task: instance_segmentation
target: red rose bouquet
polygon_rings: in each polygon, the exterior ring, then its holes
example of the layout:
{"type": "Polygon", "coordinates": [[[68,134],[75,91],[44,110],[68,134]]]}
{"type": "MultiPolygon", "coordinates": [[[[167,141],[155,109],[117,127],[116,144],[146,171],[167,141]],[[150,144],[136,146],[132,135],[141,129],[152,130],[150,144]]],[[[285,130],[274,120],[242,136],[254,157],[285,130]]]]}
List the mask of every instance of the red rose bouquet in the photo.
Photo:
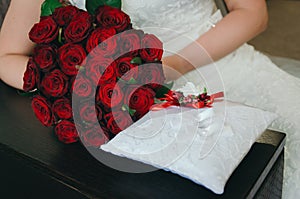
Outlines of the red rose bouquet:
{"type": "Polygon", "coordinates": [[[83,143],[88,146],[98,147],[112,138],[121,131],[142,117],[154,106],[154,110],[174,105],[191,105],[198,108],[207,106],[212,102],[212,98],[205,93],[201,95],[184,97],[181,93],[170,91],[168,86],[163,85],[165,80],[163,73],[161,60],[163,52],[162,42],[152,34],[147,34],[140,30],[133,29],[128,15],[119,9],[121,1],[108,1],[112,5],[104,5],[102,1],[87,1],[88,12],[63,2],[46,0],[42,7],[42,15],[39,22],[33,26],[29,34],[30,39],[37,44],[28,62],[26,71],[24,75],[23,91],[35,93],[32,100],[32,107],[37,118],[46,126],[54,126],[54,130],[59,140],[65,143],[74,143],[80,138],[83,143]]]}

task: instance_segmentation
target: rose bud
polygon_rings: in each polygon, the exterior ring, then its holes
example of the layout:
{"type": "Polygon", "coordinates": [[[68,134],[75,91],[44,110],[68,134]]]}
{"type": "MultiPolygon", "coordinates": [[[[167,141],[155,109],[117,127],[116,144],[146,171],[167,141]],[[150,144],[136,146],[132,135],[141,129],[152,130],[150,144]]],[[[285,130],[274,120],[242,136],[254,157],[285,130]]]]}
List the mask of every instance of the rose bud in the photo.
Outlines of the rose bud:
{"type": "Polygon", "coordinates": [[[48,127],[52,125],[53,123],[53,119],[51,110],[50,105],[46,98],[39,95],[35,96],[34,96],[32,100],[31,105],[35,114],[35,115],[38,119],[43,125],[48,127]]]}
{"type": "Polygon", "coordinates": [[[88,99],[87,101],[80,103],[79,108],[79,114],[80,118],[83,122],[84,124],[86,123],[93,124],[98,122],[98,115],[97,110],[95,104],[90,103],[88,99]]]}
{"type": "Polygon", "coordinates": [[[132,57],[121,57],[123,58],[119,58],[116,62],[116,74],[118,78],[122,78],[124,81],[128,81],[133,78],[135,81],[138,77],[138,69],[137,64],[133,64],[131,63],[132,59],[132,57]]]}
{"type": "Polygon", "coordinates": [[[110,79],[111,79],[115,76],[114,67],[109,67],[112,63],[113,65],[114,60],[110,58],[107,58],[99,56],[91,59],[89,59],[89,60],[85,66],[85,69],[86,75],[91,81],[94,85],[98,85],[98,83],[100,79],[104,74],[105,70],[106,72],[106,73],[105,77],[102,78],[105,82],[110,79]]]}
{"type": "Polygon", "coordinates": [[[149,64],[138,65],[139,69],[138,82],[143,85],[149,84],[148,85],[155,90],[159,88],[164,84],[165,78],[162,67],[162,64],[160,63],[147,63],[149,64]]]}
{"type": "Polygon", "coordinates": [[[85,62],[86,55],[85,51],[81,45],[77,44],[68,43],[59,48],[58,52],[59,62],[61,68],[63,72],[67,75],[72,76],[76,75],[79,69],[79,66],[84,65],[84,60],[85,62]]]}
{"type": "Polygon", "coordinates": [[[67,93],[68,89],[68,77],[58,69],[54,69],[54,70],[46,74],[45,75],[42,80],[40,85],[40,89],[43,93],[45,95],[48,97],[61,97],[67,93]]]}
{"type": "Polygon", "coordinates": [[[198,97],[200,101],[203,101],[210,98],[209,97],[207,94],[207,93],[203,93],[198,96],[198,97]]]}
{"type": "Polygon", "coordinates": [[[67,144],[77,142],[78,140],[78,134],[76,130],[75,124],[72,122],[67,120],[63,120],[57,124],[54,130],[55,130],[55,133],[60,141],[67,144]]]}
{"type": "Polygon", "coordinates": [[[100,44],[116,34],[116,30],[113,28],[106,29],[100,28],[96,28],[91,34],[88,39],[87,42],[86,46],[87,52],[91,53],[91,55],[96,57],[102,55],[102,57],[104,56],[103,52],[107,56],[114,54],[116,50],[117,42],[115,38],[109,40],[108,45],[106,48],[106,50],[104,50],[104,46],[101,46],[100,44]]]}
{"type": "Polygon", "coordinates": [[[56,65],[56,53],[57,51],[55,47],[50,45],[38,45],[38,46],[34,48],[33,58],[35,62],[36,62],[38,66],[43,72],[47,72],[54,68],[56,65]]]}
{"type": "Polygon", "coordinates": [[[124,104],[128,105],[129,108],[134,110],[136,111],[134,115],[138,119],[145,115],[150,109],[154,102],[155,93],[151,88],[142,86],[143,87],[139,87],[135,85],[131,85],[133,86],[129,86],[127,90],[126,89],[124,104]]]}
{"type": "Polygon", "coordinates": [[[55,100],[52,106],[52,112],[57,118],[57,120],[64,119],[71,119],[72,117],[72,108],[71,101],[69,99],[65,98],[60,98],[56,100],[55,100]]]}
{"type": "Polygon", "coordinates": [[[145,34],[143,38],[142,39],[141,44],[140,55],[143,60],[147,62],[152,62],[161,60],[163,52],[163,47],[162,43],[155,35],[151,34],[145,34]]]}
{"type": "Polygon", "coordinates": [[[106,57],[114,57],[117,52],[117,38],[115,37],[111,37],[105,40],[104,40],[90,52],[90,55],[93,57],[101,56],[106,57]]]}
{"type": "Polygon", "coordinates": [[[118,33],[124,30],[129,27],[130,23],[130,17],[120,9],[109,6],[104,5],[97,8],[95,12],[96,17],[97,25],[104,28],[110,28],[112,27],[116,29],[118,33]]]}
{"type": "Polygon", "coordinates": [[[53,41],[57,38],[58,32],[58,27],[56,23],[52,18],[53,17],[46,17],[38,23],[34,24],[34,25],[31,30],[30,29],[29,36],[30,40],[38,44],[47,43],[49,43],[53,41]]]}
{"type": "Polygon", "coordinates": [[[83,76],[85,75],[80,74],[75,80],[73,84],[73,88],[72,92],[77,95],[77,96],[87,98],[85,97],[90,97],[92,95],[93,89],[94,89],[92,84],[88,77],[83,76]]]}
{"type": "Polygon", "coordinates": [[[123,93],[121,89],[117,83],[112,81],[106,84],[100,85],[98,92],[96,97],[97,101],[101,102],[105,108],[110,109],[120,105],[123,99],[123,93]]]}
{"type": "Polygon", "coordinates": [[[108,82],[116,82],[117,79],[116,78],[115,70],[116,66],[116,62],[112,62],[105,70],[100,79],[98,85],[100,86],[107,83],[108,82]]]}
{"type": "Polygon", "coordinates": [[[59,26],[64,26],[69,24],[72,19],[79,11],[79,9],[74,6],[70,5],[69,6],[65,6],[57,8],[55,10],[53,14],[53,17],[59,26]]]}
{"type": "Polygon", "coordinates": [[[105,119],[107,122],[107,126],[110,132],[114,134],[117,134],[131,125],[133,122],[128,112],[122,111],[114,111],[116,112],[109,113],[105,115],[105,119]]]}
{"type": "Polygon", "coordinates": [[[133,57],[138,56],[139,49],[141,48],[141,39],[144,33],[140,30],[136,30],[132,29],[133,30],[128,30],[123,32],[118,35],[119,40],[118,41],[118,47],[120,50],[120,54],[124,56],[128,56],[133,57]]]}
{"type": "Polygon", "coordinates": [[[29,58],[29,60],[27,64],[26,70],[23,77],[23,89],[26,93],[27,92],[34,90],[39,82],[40,76],[40,74],[35,63],[32,58],[29,58]]]}
{"type": "Polygon", "coordinates": [[[90,14],[84,11],[80,11],[75,15],[70,23],[66,28],[64,32],[64,36],[67,42],[72,43],[76,43],[80,42],[85,39],[86,39],[90,32],[90,30],[92,26],[92,18],[90,14]]]}
{"type": "Polygon", "coordinates": [[[93,126],[93,127],[88,129],[84,129],[80,130],[80,135],[84,145],[88,147],[95,147],[97,148],[109,141],[108,135],[106,133],[100,126],[93,126]]]}

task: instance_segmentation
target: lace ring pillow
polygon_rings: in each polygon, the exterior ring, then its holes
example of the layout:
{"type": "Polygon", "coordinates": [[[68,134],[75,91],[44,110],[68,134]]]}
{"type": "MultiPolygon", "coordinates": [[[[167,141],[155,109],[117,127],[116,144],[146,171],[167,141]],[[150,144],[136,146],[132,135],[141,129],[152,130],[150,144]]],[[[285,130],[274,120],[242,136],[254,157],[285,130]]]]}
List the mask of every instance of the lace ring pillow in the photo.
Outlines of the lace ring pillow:
{"type": "Polygon", "coordinates": [[[215,103],[213,108],[198,109],[190,109],[171,107],[161,111],[155,112],[151,111],[141,119],[117,135],[116,137],[106,144],[101,146],[101,149],[116,155],[142,162],[167,171],[170,171],[204,186],[218,194],[222,194],[226,183],[232,173],[247,153],[255,141],[277,116],[273,113],[250,107],[230,102],[223,101],[215,103]],[[223,111],[217,111],[222,107],[226,104],[226,118],[223,111]]]}

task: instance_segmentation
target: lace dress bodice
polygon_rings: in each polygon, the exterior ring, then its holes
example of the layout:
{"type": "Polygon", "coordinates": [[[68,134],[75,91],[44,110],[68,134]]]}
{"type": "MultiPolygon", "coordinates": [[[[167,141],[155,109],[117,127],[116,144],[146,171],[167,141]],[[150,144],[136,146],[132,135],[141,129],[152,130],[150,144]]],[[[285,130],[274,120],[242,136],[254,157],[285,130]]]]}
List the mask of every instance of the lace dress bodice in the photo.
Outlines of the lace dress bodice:
{"type": "Polygon", "coordinates": [[[176,37],[181,34],[187,34],[196,36],[199,36],[200,30],[205,22],[209,19],[213,12],[214,8],[214,2],[211,0],[200,1],[198,0],[163,0],[142,1],[130,0],[123,0],[123,10],[131,17],[134,27],[143,29],[151,27],[157,28],[153,33],[159,37],[164,43],[168,42],[176,37]]]}

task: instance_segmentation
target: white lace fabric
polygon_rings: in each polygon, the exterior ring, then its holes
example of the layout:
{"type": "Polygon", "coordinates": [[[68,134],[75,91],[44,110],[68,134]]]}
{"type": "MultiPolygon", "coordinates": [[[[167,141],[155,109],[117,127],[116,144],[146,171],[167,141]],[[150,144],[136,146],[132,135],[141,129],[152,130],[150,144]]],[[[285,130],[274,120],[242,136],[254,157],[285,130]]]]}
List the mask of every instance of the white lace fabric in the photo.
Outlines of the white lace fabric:
{"type": "MultiPolygon", "coordinates": [[[[299,134],[300,126],[300,80],[292,76],[281,70],[265,56],[249,45],[246,44],[214,64],[220,72],[223,81],[227,99],[274,112],[279,116],[272,124],[271,128],[277,130],[287,133],[287,138],[285,154],[285,164],[283,194],[283,198],[300,198],[300,156],[298,151],[300,147],[300,138],[299,134]]],[[[123,10],[131,17],[134,27],[143,29],[147,32],[153,30],[153,34],[157,35],[164,43],[167,48],[177,50],[189,44],[188,41],[179,42],[181,35],[185,35],[190,38],[195,39],[208,30],[214,22],[216,18],[213,14],[215,7],[213,0],[154,0],[150,1],[146,0],[122,0],[123,10]]],[[[192,82],[199,82],[199,74],[201,67],[197,71],[193,71],[183,77],[192,82]]],[[[218,77],[211,75],[211,81],[218,77]]],[[[78,2],[84,2],[84,0],[79,0],[78,2]]]]}
{"type": "Polygon", "coordinates": [[[238,104],[227,102],[225,123],[223,124],[224,114],[216,109],[223,102],[218,102],[214,104],[215,108],[195,109],[188,109],[183,111],[175,106],[162,111],[154,112],[150,112],[140,120],[117,135],[116,137],[106,144],[101,146],[101,149],[119,156],[135,160],[175,173],[204,186],[218,194],[222,194],[227,181],[234,170],[245,156],[254,142],[276,117],[275,114],[238,104]],[[211,118],[213,118],[213,122],[205,122],[211,118]]]}

